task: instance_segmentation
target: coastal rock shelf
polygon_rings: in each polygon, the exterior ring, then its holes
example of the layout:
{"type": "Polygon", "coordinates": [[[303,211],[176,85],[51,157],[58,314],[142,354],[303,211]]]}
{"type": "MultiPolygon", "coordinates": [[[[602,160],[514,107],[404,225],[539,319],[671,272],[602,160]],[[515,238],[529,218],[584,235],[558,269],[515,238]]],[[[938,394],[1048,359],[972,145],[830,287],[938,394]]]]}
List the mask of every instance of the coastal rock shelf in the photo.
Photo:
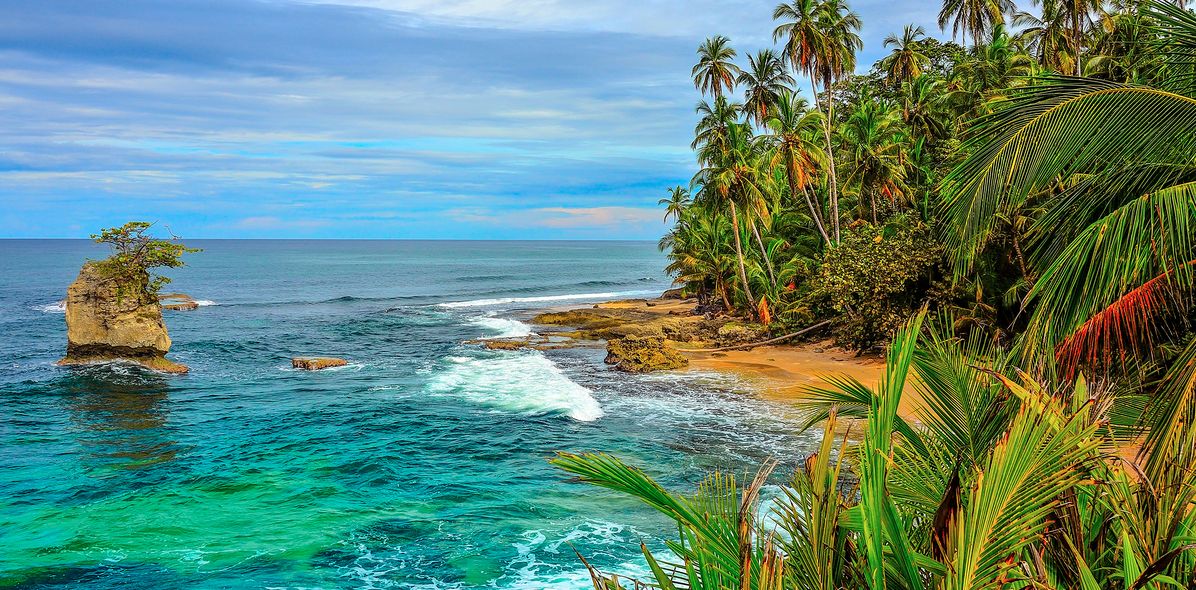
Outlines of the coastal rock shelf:
{"type": "Polygon", "coordinates": [[[172,373],[185,373],[189,368],[165,358],[172,344],[162,317],[162,309],[156,297],[147,293],[148,275],[141,275],[131,284],[122,284],[105,275],[95,263],[89,262],[83,266],[77,278],[68,289],[65,307],[68,340],[66,356],[59,361],[59,365],[75,365],[122,360],[134,362],[153,370],[172,373]]]}

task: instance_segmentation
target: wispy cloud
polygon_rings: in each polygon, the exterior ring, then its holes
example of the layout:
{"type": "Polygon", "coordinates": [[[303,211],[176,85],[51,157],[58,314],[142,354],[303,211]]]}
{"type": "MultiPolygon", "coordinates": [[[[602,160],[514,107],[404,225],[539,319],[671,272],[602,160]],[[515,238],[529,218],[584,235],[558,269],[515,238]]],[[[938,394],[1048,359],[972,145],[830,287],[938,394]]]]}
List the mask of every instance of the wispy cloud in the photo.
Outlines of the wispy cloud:
{"type": "MultiPolygon", "coordinates": [[[[687,181],[695,171],[688,145],[696,96],[687,75],[698,40],[714,32],[730,34],[744,52],[769,41],[772,0],[671,2],[528,0],[7,0],[0,26],[0,169],[0,236],[78,236],[99,225],[140,217],[167,223],[179,234],[204,237],[280,235],[379,237],[597,237],[654,238],[661,233],[654,204],[666,187],[687,181]],[[477,218],[459,214],[469,208],[484,212],[477,218]]],[[[873,0],[858,1],[866,24],[901,15],[873,0]]],[[[884,30],[867,40],[876,56],[884,30]]]]}

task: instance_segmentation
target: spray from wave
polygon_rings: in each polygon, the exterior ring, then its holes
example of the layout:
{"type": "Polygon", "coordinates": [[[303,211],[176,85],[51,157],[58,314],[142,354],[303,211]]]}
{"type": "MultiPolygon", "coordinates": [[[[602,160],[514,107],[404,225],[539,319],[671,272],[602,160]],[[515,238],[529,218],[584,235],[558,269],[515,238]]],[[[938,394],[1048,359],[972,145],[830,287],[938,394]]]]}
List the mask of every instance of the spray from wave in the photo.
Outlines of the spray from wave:
{"type": "Polygon", "coordinates": [[[472,324],[493,333],[483,336],[484,339],[493,338],[519,338],[531,335],[531,327],[524,323],[513,319],[488,316],[483,316],[472,319],[472,324]]]}
{"type": "Polygon", "coordinates": [[[458,396],[472,402],[506,411],[529,415],[564,414],[578,421],[593,421],[602,416],[603,411],[588,389],[571,380],[550,360],[538,352],[499,353],[480,357],[449,357],[445,368],[430,379],[427,388],[430,393],[458,396]]]}
{"type": "Polygon", "coordinates": [[[66,309],[65,305],[66,303],[65,300],[63,300],[52,303],[32,306],[34,310],[44,313],[65,313],[66,309]]]}

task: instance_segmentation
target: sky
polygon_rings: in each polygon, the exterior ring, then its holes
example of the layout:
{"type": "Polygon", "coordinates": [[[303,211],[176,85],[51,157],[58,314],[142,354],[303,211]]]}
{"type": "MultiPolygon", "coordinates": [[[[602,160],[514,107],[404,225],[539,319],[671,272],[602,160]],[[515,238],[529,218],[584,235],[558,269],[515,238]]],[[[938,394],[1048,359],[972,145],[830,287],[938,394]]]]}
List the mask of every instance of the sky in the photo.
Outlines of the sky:
{"type": "MultiPolygon", "coordinates": [[[[698,43],[714,33],[728,36],[742,55],[771,45],[771,0],[6,0],[0,20],[0,237],[82,237],[129,220],[153,221],[180,236],[200,238],[626,239],[657,239],[665,229],[657,202],[671,185],[686,184],[696,170],[689,147],[698,97],[689,76],[698,43]]],[[[942,38],[935,22],[938,3],[908,0],[856,0],[850,3],[863,20],[861,70],[883,56],[882,38],[911,22],[942,38]]]]}

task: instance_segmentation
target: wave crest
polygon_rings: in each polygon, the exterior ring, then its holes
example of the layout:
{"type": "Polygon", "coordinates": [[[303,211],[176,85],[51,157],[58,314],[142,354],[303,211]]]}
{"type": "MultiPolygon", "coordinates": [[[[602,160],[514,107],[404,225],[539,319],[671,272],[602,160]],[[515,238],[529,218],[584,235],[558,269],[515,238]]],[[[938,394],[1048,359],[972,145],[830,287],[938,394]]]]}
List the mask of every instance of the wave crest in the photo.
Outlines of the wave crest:
{"type": "Polygon", "coordinates": [[[580,421],[593,421],[602,416],[603,411],[589,389],[570,380],[560,368],[542,354],[520,352],[481,357],[450,357],[446,368],[432,377],[427,386],[430,393],[456,395],[472,402],[522,414],[537,415],[560,413],[580,421]]]}

